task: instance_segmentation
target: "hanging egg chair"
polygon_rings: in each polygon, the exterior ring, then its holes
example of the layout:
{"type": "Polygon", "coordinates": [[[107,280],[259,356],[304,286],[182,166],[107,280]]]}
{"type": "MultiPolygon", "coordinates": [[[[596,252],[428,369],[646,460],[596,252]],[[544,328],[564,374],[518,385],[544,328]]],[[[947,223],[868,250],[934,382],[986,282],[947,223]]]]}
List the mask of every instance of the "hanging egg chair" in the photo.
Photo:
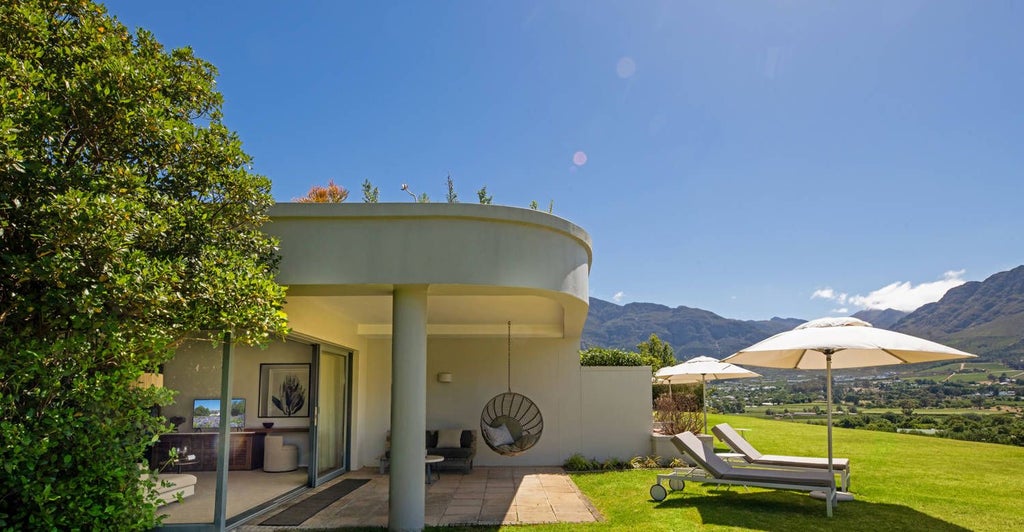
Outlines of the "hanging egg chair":
{"type": "Polygon", "coordinates": [[[483,408],[480,419],[481,434],[487,446],[497,453],[504,456],[516,456],[528,450],[538,442],[543,432],[543,417],[535,403],[526,396],[511,391],[510,377],[511,343],[511,322],[508,322],[508,347],[507,351],[508,363],[508,391],[494,396],[483,408]]]}

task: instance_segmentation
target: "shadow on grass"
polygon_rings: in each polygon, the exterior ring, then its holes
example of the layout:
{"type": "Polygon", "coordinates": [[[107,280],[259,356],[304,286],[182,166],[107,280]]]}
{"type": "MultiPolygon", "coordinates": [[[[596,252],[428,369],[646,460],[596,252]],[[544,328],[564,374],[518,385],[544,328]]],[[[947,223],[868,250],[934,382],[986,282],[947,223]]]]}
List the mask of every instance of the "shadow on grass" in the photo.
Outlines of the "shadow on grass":
{"type": "Polygon", "coordinates": [[[824,501],[813,499],[802,493],[780,491],[746,493],[739,491],[714,490],[704,494],[689,495],[676,493],[654,507],[658,510],[692,508],[698,511],[704,524],[708,524],[759,530],[784,530],[841,529],[845,531],[912,530],[910,529],[947,532],[970,532],[968,528],[944,521],[905,506],[882,503],[871,503],[859,501],[841,502],[830,520],[827,516],[824,501]]]}

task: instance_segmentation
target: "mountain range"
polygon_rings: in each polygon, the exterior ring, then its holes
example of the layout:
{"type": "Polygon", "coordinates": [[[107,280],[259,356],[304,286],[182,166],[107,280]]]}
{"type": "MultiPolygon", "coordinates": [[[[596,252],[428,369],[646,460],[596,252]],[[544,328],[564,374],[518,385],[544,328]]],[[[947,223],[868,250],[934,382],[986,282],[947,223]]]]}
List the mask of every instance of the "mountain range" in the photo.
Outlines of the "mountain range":
{"type": "MultiPolygon", "coordinates": [[[[890,309],[861,311],[853,315],[876,326],[910,334],[947,344],[976,354],[985,359],[1020,363],[1024,358],[1024,265],[1011,270],[995,274],[982,281],[971,281],[950,290],[937,302],[925,305],[910,313],[890,309]]],[[[620,305],[592,297],[582,339],[584,347],[606,347],[633,350],[653,333],[674,348],[677,359],[683,360],[702,355],[722,358],[777,333],[791,329],[806,320],[795,318],[773,318],[769,320],[739,320],[726,318],[706,310],[681,306],[673,308],[655,303],[632,303],[620,305]]]]}

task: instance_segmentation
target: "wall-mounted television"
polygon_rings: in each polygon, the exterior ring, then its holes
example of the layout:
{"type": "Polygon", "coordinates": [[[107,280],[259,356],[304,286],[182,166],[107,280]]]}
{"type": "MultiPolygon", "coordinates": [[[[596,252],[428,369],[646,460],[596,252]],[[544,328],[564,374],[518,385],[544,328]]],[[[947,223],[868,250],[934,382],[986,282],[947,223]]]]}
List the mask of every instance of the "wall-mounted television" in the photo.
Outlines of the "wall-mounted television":
{"type": "MultiPolygon", "coordinates": [[[[220,407],[220,399],[194,399],[192,418],[192,428],[197,431],[210,430],[214,430],[219,428],[221,416],[220,407]]],[[[233,429],[240,429],[245,427],[245,416],[246,400],[243,398],[234,398],[231,400],[230,427],[233,429]]]]}

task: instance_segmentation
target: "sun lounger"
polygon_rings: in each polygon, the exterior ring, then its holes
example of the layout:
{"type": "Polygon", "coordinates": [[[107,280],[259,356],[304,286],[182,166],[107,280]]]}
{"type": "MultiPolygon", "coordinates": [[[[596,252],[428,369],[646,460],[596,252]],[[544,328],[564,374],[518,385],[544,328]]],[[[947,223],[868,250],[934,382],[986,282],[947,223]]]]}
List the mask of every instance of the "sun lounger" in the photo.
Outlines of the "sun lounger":
{"type": "Polygon", "coordinates": [[[673,436],[672,442],[684,455],[690,457],[697,465],[693,467],[675,468],[672,473],[657,475],[657,483],[650,488],[651,497],[656,501],[663,501],[667,496],[667,491],[661,483],[666,480],[672,490],[682,490],[685,486],[685,481],[724,485],[737,485],[809,492],[818,491],[825,493],[827,515],[831,517],[836,498],[835,478],[826,471],[811,469],[794,470],[764,469],[748,467],[733,467],[715,454],[707,451],[699,439],[690,431],[673,436]]]}
{"type": "MultiPolygon", "coordinates": [[[[828,458],[807,457],[776,455],[764,455],[757,450],[734,429],[725,422],[712,427],[712,432],[735,452],[742,455],[746,462],[753,465],[760,466],[787,468],[804,468],[828,470],[828,458]]],[[[840,475],[840,483],[841,491],[845,492],[849,490],[850,478],[850,466],[848,458],[833,458],[833,471],[840,475]]]]}

